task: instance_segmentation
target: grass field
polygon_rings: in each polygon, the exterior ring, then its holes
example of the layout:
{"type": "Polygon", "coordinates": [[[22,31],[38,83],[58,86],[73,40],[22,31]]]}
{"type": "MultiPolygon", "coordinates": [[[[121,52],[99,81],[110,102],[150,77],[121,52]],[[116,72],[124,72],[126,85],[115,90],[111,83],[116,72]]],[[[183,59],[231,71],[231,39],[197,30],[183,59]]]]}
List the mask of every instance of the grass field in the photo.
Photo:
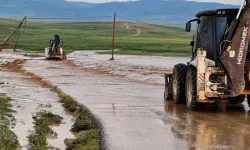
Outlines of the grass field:
{"type": "MultiPolygon", "coordinates": [[[[68,53],[77,50],[110,50],[112,46],[112,22],[73,22],[59,23],[47,22],[40,20],[40,22],[28,21],[26,27],[21,30],[21,35],[18,44],[18,48],[29,51],[34,51],[43,52],[45,47],[47,47],[50,39],[52,39],[54,34],[59,34],[64,43],[63,46],[68,53]]],[[[139,24],[128,22],[117,22],[116,27],[116,37],[115,41],[116,47],[119,51],[116,53],[123,54],[155,55],[185,55],[190,54],[190,47],[188,44],[191,39],[193,33],[187,33],[181,28],[166,26],[158,26],[143,24],[139,24]]],[[[4,19],[0,19],[0,41],[3,41],[12,31],[18,23],[18,20],[4,19]]]]}

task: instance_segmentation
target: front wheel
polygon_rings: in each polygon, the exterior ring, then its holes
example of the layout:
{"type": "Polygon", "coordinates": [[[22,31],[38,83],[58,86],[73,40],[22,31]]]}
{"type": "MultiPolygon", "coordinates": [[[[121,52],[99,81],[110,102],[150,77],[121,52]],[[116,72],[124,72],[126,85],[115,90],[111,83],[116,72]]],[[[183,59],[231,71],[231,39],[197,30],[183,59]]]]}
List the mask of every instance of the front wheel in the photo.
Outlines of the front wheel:
{"type": "Polygon", "coordinates": [[[185,101],[185,84],[186,80],[187,66],[184,64],[179,64],[175,65],[175,66],[173,70],[171,86],[172,86],[173,97],[173,101],[177,104],[184,103],[185,101]]]}
{"type": "Polygon", "coordinates": [[[191,67],[190,67],[187,72],[186,81],[186,89],[185,87],[186,93],[185,91],[186,95],[186,103],[187,107],[191,110],[197,110],[198,108],[199,103],[197,97],[197,72],[195,68],[191,67]]]}

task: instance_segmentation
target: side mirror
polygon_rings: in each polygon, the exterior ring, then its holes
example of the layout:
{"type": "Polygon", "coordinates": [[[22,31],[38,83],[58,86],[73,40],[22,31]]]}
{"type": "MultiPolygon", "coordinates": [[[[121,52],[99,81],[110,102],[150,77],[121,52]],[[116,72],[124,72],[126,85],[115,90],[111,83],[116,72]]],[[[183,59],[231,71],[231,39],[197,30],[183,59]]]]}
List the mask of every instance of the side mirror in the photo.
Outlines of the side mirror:
{"type": "Polygon", "coordinates": [[[186,32],[190,32],[191,30],[191,24],[192,23],[188,22],[186,24],[186,29],[185,30],[186,32]]]}
{"type": "Polygon", "coordinates": [[[191,41],[189,45],[193,47],[194,45],[194,41],[191,41]]]}

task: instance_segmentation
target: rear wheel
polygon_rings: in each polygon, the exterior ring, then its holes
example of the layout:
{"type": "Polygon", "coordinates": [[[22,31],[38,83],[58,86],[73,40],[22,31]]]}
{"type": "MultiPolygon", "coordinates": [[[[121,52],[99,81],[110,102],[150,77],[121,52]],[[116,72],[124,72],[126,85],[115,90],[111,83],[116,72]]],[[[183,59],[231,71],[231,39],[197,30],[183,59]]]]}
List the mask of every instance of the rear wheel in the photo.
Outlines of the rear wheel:
{"type": "Polygon", "coordinates": [[[65,52],[63,50],[63,59],[67,59],[65,58],[67,57],[65,52]]]}
{"type": "Polygon", "coordinates": [[[187,72],[186,83],[186,93],[185,91],[186,95],[186,101],[187,107],[191,110],[197,110],[199,106],[197,105],[199,105],[197,97],[197,72],[195,68],[191,67],[190,67],[187,72]]]}
{"type": "Polygon", "coordinates": [[[176,104],[179,104],[185,102],[185,84],[186,80],[187,66],[184,64],[178,64],[174,66],[172,77],[172,81],[171,86],[172,84],[173,99],[176,104]]]}
{"type": "Polygon", "coordinates": [[[245,95],[239,95],[241,96],[233,97],[228,98],[228,102],[231,104],[239,104],[243,102],[244,102],[245,98],[245,95]]]}

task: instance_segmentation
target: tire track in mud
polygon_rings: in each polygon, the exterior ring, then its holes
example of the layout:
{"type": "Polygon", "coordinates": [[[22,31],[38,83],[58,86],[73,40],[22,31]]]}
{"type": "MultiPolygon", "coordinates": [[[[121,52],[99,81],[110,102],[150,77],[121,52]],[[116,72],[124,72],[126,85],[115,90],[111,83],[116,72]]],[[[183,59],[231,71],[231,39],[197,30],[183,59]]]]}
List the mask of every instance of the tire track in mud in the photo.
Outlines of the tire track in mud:
{"type": "MultiPolygon", "coordinates": [[[[82,104],[79,103],[75,100],[69,95],[64,92],[59,88],[55,86],[51,83],[47,81],[43,80],[43,78],[30,72],[28,72],[22,68],[22,65],[28,60],[15,60],[15,61],[7,63],[7,64],[1,66],[0,71],[7,71],[20,73],[30,78],[31,81],[35,81],[39,82],[42,86],[43,87],[48,88],[57,93],[65,110],[69,112],[74,116],[75,120],[75,124],[74,124],[72,129],[71,130],[80,127],[77,130],[75,133],[77,133],[76,138],[76,140],[92,140],[88,143],[93,144],[91,145],[87,145],[94,149],[92,150],[99,150],[97,149],[105,150],[106,148],[106,142],[104,136],[104,129],[101,123],[97,117],[93,114],[92,114],[90,110],[82,104]],[[84,127],[86,122],[81,122],[85,120],[83,119],[90,119],[90,122],[91,121],[89,126],[94,126],[93,130],[92,127],[85,129],[83,129],[87,127],[84,127]],[[94,141],[98,141],[98,146],[94,145],[93,146],[94,141]],[[97,133],[98,137],[92,136],[96,133],[95,132],[97,133]],[[82,125],[79,127],[79,125],[79,124],[82,125]],[[91,139],[86,139],[89,138],[91,139]]],[[[69,148],[73,148],[72,150],[77,147],[80,146],[85,147],[87,142],[80,143],[83,145],[77,145],[78,144],[80,144],[74,141],[74,139],[65,139],[64,141],[68,149],[69,148]],[[76,145],[75,146],[74,143],[77,143],[76,145]]]]}

